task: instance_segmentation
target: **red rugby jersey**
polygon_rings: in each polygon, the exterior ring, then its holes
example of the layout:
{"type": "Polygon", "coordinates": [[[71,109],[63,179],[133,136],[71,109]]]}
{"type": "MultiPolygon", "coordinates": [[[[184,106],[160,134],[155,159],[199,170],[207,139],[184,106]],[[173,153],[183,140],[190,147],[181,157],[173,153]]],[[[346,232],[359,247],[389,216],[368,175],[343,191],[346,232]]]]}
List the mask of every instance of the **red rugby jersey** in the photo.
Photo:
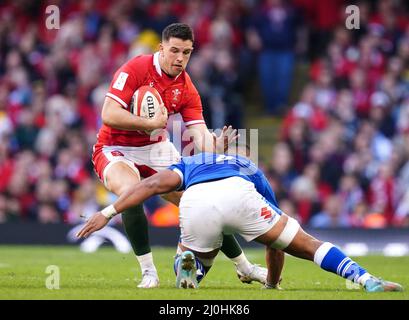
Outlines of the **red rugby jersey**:
{"type": "MultiPolygon", "coordinates": [[[[188,74],[184,70],[179,76],[172,78],[163,73],[159,65],[159,51],[151,55],[140,55],[130,60],[118,69],[113,78],[108,92],[106,96],[118,102],[121,106],[129,111],[129,105],[134,92],[140,87],[144,85],[149,85],[155,88],[159,92],[168,111],[168,114],[180,113],[184,121],[186,126],[195,124],[204,123],[201,100],[197,90],[193,84],[188,74]]],[[[158,141],[151,141],[149,135],[139,131],[129,131],[112,128],[103,124],[99,131],[97,139],[97,144],[110,145],[133,146],[142,146],[151,144],[158,141]]]]}

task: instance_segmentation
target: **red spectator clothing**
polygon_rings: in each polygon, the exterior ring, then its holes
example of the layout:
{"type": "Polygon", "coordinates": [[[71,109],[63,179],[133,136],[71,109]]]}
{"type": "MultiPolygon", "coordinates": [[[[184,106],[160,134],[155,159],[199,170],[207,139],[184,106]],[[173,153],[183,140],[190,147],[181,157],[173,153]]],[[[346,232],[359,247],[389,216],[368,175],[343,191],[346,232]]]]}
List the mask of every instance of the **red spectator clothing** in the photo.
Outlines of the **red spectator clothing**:
{"type": "Polygon", "coordinates": [[[367,70],[366,75],[368,80],[367,81],[367,86],[370,91],[375,91],[378,87],[381,80],[385,72],[383,68],[384,67],[374,67],[367,70]]]}
{"type": "MultiPolygon", "coordinates": [[[[409,18],[407,17],[403,14],[399,14],[394,18],[396,19],[396,23],[395,25],[398,30],[404,32],[409,24],[409,18]]],[[[369,23],[373,25],[382,25],[384,28],[387,24],[385,21],[385,14],[383,13],[377,12],[370,18],[369,23]]]]}
{"type": "Polygon", "coordinates": [[[396,183],[394,177],[386,178],[377,177],[371,182],[370,187],[370,201],[371,205],[374,210],[378,210],[377,212],[383,215],[388,223],[392,222],[394,216],[395,206],[394,196],[396,188],[396,183]]]}
{"type": "Polygon", "coordinates": [[[194,27],[195,41],[195,47],[200,47],[204,45],[209,43],[211,39],[210,39],[211,19],[207,17],[201,17],[194,27]]]}
{"type": "Polygon", "coordinates": [[[333,190],[331,186],[327,183],[323,181],[319,181],[317,184],[318,194],[319,201],[322,203],[324,203],[329,196],[333,194],[333,190]]]}
{"type": "Polygon", "coordinates": [[[72,183],[76,183],[74,184],[80,185],[90,177],[90,175],[85,166],[82,160],[78,159],[72,159],[68,165],[57,164],[54,170],[54,174],[57,178],[62,179],[68,179],[72,183]]]}
{"type": "Polygon", "coordinates": [[[334,70],[335,76],[335,78],[348,78],[353,71],[357,66],[356,67],[356,62],[354,61],[349,60],[344,54],[340,59],[336,61],[332,61],[332,66],[334,70]]]}
{"type": "Polygon", "coordinates": [[[313,205],[312,201],[308,200],[309,199],[305,199],[297,202],[296,205],[297,211],[300,219],[300,223],[303,224],[307,224],[312,214],[313,209],[313,205]]]}
{"type": "Polygon", "coordinates": [[[13,174],[14,168],[14,162],[10,159],[5,159],[4,161],[0,162],[0,178],[1,176],[0,183],[0,192],[4,192],[6,190],[9,183],[13,174]]]}
{"type": "Polygon", "coordinates": [[[291,147],[291,151],[293,155],[293,160],[295,170],[300,173],[304,170],[304,168],[308,161],[308,157],[307,152],[306,153],[307,147],[304,145],[295,145],[290,142],[288,142],[291,147]]]}
{"type": "MultiPolygon", "coordinates": [[[[178,76],[174,78],[168,76],[162,72],[159,63],[159,54],[158,52],[153,55],[143,55],[135,57],[126,63],[116,72],[112,81],[108,92],[106,96],[118,102],[124,109],[129,110],[129,105],[134,92],[141,86],[148,85],[155,88],[161,96],[165,106],[170,114],[180,113],[186,126],[197,124],[204,123],[201,100],[197,90],[193,84],[188,74],[184,71],[178,76]]],[[[150,135],[137,131],[129,131],[116,129],[103,125],[99,131],[97,144],[102,145],[109,145],[132,146],[136,147],[148,145],[160,141],[151,141],[150,135]]]]}
{"type": "MultiPolygon", "coordinates": [[[[177,17],[181,17],[186,11],[186,5],[177,1],[171,1],[166,9],[166,11],[165,15],[173,15],[177,17]]],[[[164,5],[166,7],[165,3],[154,2],[148,6],[147,11],[146,9],[147,14],[151,17],[163,17],[164,13],[163,14],[163,9],[164,5]]]]}
{"type": "Polygon", "coordinates": [[[342,22],[342,9],[346,2],[345,0],[333,0],[329,1],[315,0],[294,0],[293,3],[295,7],[302,9],[307,19],[308,23],[312,25],[314,28],[322,30],[331,30],[335,28],[338,24],[342,22]]]}
{"type": "Polygon", "coordinates": [[[16,199],[19,204],[21,212],[20,211],[20,216],[24,218],[27,218],[30,212],[30,210],[38,201],[33,193],[29,192],[28,192],[16,197],[16,199]]]}
{"type": "Polygon", "coordinates": [[[335,78],[349,77],[349,76],[357,67],[356,61],[352,61],[347,57],[345,53],[337,59],[330,59],[330,66],[325,59],[317,59],[313,62],[310,67],[309,74],[310,78],[315,82],[317,82],[323,70],[329,67],[333,69],[335,78]]]}
{"type": "Polygon", "coordinates": [[[328,117],[323,110],[317,107],[311,107],[311,114],[306,117],[300,117],[292,107],[291,111],[285,116],[282,123],[280,136],[282,140],[287,140],[289,137],[289,133],[291,126],[298,121],[306,121],[308,127],[314,131],[319,132],[323,130],[327,127],[328,123],[328,117]]]}
{"type": "Polygon", "coordinates": [[[370,102],[369,100],[370,94],[371,94],[369,90],[353,90],[352,92],[355,103],[355,107],[356,111],[360,117],[367,117],[369,113],[370,106],[370,102]]]}
{"type": "Polygon", "coordinates": [[[0,19],[3,21],[13,21],[13,32],[16,32],[16,35],[20,36],[26,33],[29,28],[31,28],[32,21],[32,17],[29,12],[25,8],[14,1],[6,1],[2,0],[0,4],[0,19]]]}
{"type": "Polygon", "coordinates": [[[86,131],[92,131],[97,130],[98,126],[98,120],[99,116],[95,109],[92,105],[91,105],[84,102],[78,104],[78,112],[83,123],[84,127],[86,131]]]}

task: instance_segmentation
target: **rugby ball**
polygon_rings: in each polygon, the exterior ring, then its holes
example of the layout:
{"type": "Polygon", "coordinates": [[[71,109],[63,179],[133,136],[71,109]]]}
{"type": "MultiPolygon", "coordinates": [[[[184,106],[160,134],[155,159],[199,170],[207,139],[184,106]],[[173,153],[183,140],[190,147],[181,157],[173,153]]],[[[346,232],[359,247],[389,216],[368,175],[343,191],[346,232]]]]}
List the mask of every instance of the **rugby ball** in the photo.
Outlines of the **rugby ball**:
{"type": "Polygon", "coordinates": [[[160,104],[162,104],[162,99],[160,95],[156,89],[150,86],[142,86],[137,89],[133,95],[131,101],[130,108],[130,112],[138,116],[146,118],[153,118],[155,114],[159,108],[160,104]]]}

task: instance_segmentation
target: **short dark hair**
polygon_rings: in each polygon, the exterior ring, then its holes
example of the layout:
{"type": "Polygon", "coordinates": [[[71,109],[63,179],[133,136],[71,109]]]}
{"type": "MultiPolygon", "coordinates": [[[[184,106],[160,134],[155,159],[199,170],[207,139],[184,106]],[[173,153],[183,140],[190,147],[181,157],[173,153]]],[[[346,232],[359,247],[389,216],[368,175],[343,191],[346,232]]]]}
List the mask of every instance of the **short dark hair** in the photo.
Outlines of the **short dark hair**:
{"type": "Polygon", "coordinates": [[[188,25],[183,23],[174,23],[169,25],[163,30],[162,35],[162,41],[167,41],[172,37],[178,38],[184,40],[189,40],[193,42],[194,42],[194,37],[192,28],[188,25]]]}

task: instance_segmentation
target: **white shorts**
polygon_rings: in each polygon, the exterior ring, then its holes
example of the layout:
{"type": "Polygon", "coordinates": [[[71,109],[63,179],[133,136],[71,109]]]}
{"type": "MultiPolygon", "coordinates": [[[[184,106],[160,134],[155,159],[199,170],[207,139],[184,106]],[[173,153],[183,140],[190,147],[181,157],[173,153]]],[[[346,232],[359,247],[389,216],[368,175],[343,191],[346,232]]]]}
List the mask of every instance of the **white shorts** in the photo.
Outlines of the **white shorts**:
{"type": "Polygon", "coordinates": [[[97,145],[95,146],[92,158],[95,171],[106,187],[106,173],[113,164],[117,162],[123,162],[127,164],[140,176],[144,178],[148,177],[158,172],[166,169],[171,165],[180,161],[181,157],[179,153],[173,144],[168,140],[141,147],[117,146],[109,146],[97,145]]]}
{"type": "Polygon", "coordinates": [[[250,241],[267,232],[276,224],[280,217],[280,212],[276,212],[256,190],[254,184],[240,177],[232,177],[226,179],[197,184],[190,187],[184,192],[179,206],[180,212],[181,244],[193,250],[200,252],[208,252],[221,247],[222,245],[223,234],[232,234],[237,233],[241,235],[246,241],[250,241]]]}

